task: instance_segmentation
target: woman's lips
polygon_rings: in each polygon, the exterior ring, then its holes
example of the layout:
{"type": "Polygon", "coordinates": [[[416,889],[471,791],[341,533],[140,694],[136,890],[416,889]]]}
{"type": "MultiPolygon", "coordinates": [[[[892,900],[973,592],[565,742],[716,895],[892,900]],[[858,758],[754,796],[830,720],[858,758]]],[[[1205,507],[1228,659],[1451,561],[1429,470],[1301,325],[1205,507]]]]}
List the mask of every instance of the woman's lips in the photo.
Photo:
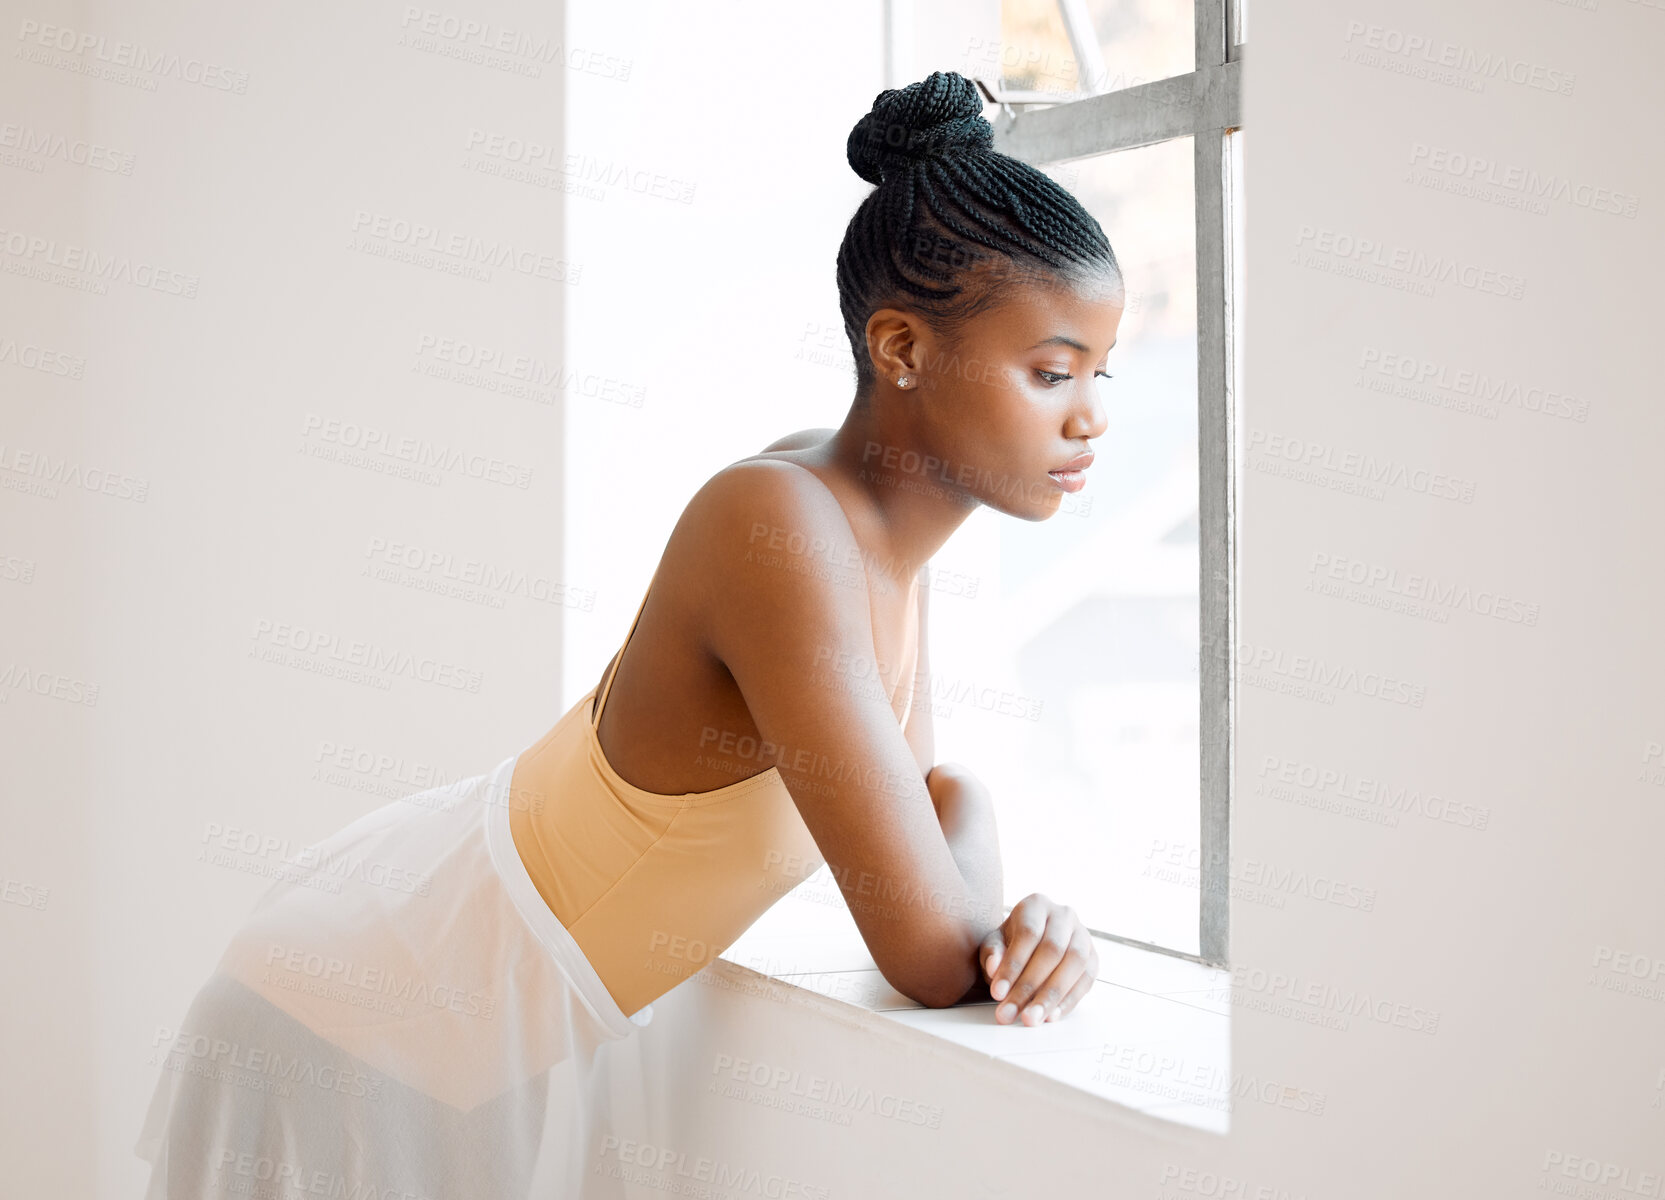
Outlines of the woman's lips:
{"type": "Polygon", "coordinates": [[[1059,468],[1048,472],[1061,489],[1067,492],[1078,492],[1085,484],[1084,470],[1094,461],[1095,455],[1089,449],[1077,455],[1059,468]]]}

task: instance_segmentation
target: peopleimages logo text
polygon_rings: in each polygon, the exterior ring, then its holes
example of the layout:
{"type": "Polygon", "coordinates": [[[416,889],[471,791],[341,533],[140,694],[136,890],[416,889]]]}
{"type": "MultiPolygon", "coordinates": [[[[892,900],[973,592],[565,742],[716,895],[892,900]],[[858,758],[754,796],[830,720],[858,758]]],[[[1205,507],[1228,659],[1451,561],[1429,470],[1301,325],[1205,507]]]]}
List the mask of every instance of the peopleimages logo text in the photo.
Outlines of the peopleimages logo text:
{"type": "Polygon", "coordinates": [[[1519,299],[1524,295],[1525,281],[1523,277],[1487,268],[1446,255],[1432,255],[1409,246],[1390,246],[1368,237],[1361,237],[1327,228],[1303,225],[1298,230],[1296,248],[1380,269],[1400,272],[1427,282],[1450,283],[1483,293],[1519,299]]]}

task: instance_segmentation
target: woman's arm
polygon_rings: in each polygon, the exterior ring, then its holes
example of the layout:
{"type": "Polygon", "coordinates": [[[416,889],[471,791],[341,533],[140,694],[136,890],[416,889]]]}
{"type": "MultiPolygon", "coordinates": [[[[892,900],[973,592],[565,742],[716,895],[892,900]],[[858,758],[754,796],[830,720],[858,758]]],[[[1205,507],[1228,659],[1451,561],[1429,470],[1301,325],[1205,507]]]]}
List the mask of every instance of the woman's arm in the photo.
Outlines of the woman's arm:
{"type": "Polygon", "coordinates": [[[943,834],[970,892],[980,901],[979,909],[989,930],[998,925],[1004,916],[1002,869],[992,795],[982,781],[958,763],[943,762],[932,766],[926,780],[943,834]]]}
{"type": "MultiPolygon", "coordinates": [[[[868,590],[827,565],[861,562],[861,548],[839,502],[814,473],[783,459],[742,460],[723,469],[695,493],[666,551],[685,558],[701,617],[704,649],[733,676],[761,740],[774,748],[775,766],[840,888],[879,970],[898,991],[929,1007],[951,1005],[977,984],[979,946],[1000,917],[986,913],[986,892],[969,884],[949,847],[932,795],[884,689],[873,686],[874,640],[868,590]]],[[[956,802],[951,820],[958,830],[963,822],[956,802]]]]}
{"type": "Polygon", "coordinates": [[[872,687],[874,643],[868,591],[825,565],[860,561],[860,547],[839,502],[814,473],[785,459],[749,459],[725,467],[694,495],[672,535],[666,554],[681,556],[702,617],[702,650],[728,671],[805,824],[835,878],[880,972],[900,993],[930,1008],[954,1005],[992,975],[997,1021],[1010,1021],[1015,1000],[1028,1022],[1063,1015],[1092,983],[1092,944],[1072,912],[1037,895],[1026,898],[1000,921],[998,859],[993,847],[993,820],[986,790],[966,783],[970,773],[945,769],[933,790],[900,727],[885,689],[872,687]]]}

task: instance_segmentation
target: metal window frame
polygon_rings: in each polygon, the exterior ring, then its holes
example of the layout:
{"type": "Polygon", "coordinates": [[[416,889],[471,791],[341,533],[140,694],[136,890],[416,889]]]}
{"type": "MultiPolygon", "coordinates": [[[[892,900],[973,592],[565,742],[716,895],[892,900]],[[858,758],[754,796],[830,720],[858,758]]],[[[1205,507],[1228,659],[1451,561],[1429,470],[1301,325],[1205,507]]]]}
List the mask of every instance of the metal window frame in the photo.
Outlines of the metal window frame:
{"type": "Polygon", "coordinates": [[[1002,108],[994,122],[996,149],[1036,166],[1134,148],[1185,136],[1193,137],[1197,289],[1200,609],[1200,770],[1199,955],[1095,930],[1107,939],[1213,965],[1228,963],[1229,843],[1234,686],[1235,510],[1232,230],[1228,133],[1241,128],[1243,44],[1236,40],[1243,0],[1195,0],[1195,68],[1191,73],[1100,94],[1106,68],[1083,0],[1059,0],[1059,8],[1076,54],[1085,97],[1060,103],[1056,94],[1003,92],[979,79],[979,88],[1002,108]]]}

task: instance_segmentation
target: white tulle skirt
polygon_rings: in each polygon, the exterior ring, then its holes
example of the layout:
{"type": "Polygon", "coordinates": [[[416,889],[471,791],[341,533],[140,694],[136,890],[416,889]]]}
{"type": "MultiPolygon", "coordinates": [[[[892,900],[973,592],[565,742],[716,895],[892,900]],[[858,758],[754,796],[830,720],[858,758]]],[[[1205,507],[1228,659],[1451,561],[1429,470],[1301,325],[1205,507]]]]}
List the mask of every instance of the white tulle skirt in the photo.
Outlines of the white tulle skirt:
{"type": "Polygon", "coordinates": [[[619,1097],[606,1055],[652,1018],[651,1006],[627,1018],[525,873],[509,832],[511,756],[492,771],[392,802],[358,819],[308,851],[291,877],[272,885],[236,935],[171,1036],[157,1039],[159,1077],[135,1151],[152,1164],[147,1200],[235,1196],[321,1196],[381,1200],[610,1195],[609,1177],[594,1169],[617,1102],[633,1108],[640,1096],[619,1097]]]}

